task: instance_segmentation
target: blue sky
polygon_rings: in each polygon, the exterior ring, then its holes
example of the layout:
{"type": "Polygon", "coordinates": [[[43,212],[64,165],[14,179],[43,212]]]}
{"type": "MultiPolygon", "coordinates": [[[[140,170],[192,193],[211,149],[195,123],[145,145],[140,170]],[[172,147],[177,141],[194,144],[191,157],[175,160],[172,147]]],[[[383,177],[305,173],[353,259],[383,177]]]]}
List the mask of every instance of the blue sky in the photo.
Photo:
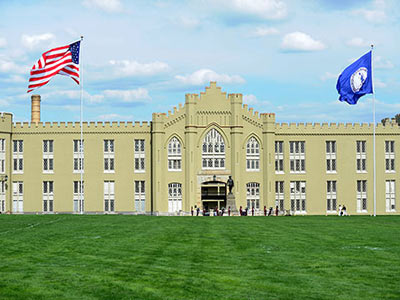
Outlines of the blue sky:
{"type": "MultiPolygon", "coordinates": [[[[15,121],[30,121],[30,94],[26,93],[30,69],[44,51],[73,42],[83,35],[82,51],[84,96],[84,121],[134,121],[151,120],[152,112],[166,112],[184,101],[186,93],[200,93],[213,79],[227,93],[242,93],[246,104],[261,112],[276,112],[277,122],[372,122],[372,98],[368,95],[362,98],[358,105],[350,106],[337,100],[336,84],[337,76],[348,64],[368,51],[372,42],[375,46],[374,55],[374,70],[377,110],[377,120],[400,112],[400,73],[399,69],[400,3],[394,0],[307,0],[220,0],[174,1],[82,0],[60,1],[0,1],[0,111],[13,112],[15,121]]],[[[79,121],[79,86],[69,78],[57,75],[45,86],[32,92],[42,96],[42,121],[79,121]]]]}

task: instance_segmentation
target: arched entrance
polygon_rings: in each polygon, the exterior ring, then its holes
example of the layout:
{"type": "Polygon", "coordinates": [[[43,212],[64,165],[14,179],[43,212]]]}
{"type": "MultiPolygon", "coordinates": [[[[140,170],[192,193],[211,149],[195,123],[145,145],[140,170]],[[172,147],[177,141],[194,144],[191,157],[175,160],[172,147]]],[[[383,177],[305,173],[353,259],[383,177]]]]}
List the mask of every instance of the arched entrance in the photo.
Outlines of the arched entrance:
{"type": "Polygon", "coordinates": [[[219,181],[214,180],[210,181],[204,182],[201,185],[201,197],[202,205],[206,210],[215,209],[216,206],[219,209],[226,206],[226,183],[219,181]]]}

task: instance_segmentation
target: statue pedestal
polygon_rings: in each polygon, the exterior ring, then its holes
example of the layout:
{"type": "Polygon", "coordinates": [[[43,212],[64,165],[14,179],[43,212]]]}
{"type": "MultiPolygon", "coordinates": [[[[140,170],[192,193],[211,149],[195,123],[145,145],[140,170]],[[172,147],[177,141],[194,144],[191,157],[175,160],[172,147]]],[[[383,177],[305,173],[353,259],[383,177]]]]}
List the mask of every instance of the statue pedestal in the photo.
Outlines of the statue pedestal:
{"type": "Polygon", "coordinates": [[[226,206],[227,208],[230,207],[232,213],[236,213],[237,211],[235,198],[234,194],[230,193],[227,196],[227,204],[226,206]]]}

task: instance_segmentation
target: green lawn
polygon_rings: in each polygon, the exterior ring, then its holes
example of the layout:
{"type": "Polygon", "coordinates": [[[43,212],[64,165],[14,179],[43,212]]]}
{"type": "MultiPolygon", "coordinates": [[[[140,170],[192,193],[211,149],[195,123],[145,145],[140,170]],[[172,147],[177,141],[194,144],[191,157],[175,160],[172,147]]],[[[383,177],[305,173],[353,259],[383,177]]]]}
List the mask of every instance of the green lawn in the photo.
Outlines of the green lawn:
{"type": "Polygon", "coordinates": [[[327,217],[323,216],[299,217],[181,217],[54,215],[0,215],[0,299],[219,299],[382,299],[400,299],[400,217],[327,217]]]}

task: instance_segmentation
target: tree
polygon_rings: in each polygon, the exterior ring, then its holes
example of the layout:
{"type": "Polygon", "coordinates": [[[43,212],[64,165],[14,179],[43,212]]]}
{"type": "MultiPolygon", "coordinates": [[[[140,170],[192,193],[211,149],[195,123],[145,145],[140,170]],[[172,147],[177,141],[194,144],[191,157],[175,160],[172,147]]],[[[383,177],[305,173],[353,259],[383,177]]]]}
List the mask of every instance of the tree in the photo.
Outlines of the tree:
{"type": "Polygon", "coordinates": [[[396,114],[395,117],[396,122],[400,127],[400,113],[398,114],[396,114]]]}

